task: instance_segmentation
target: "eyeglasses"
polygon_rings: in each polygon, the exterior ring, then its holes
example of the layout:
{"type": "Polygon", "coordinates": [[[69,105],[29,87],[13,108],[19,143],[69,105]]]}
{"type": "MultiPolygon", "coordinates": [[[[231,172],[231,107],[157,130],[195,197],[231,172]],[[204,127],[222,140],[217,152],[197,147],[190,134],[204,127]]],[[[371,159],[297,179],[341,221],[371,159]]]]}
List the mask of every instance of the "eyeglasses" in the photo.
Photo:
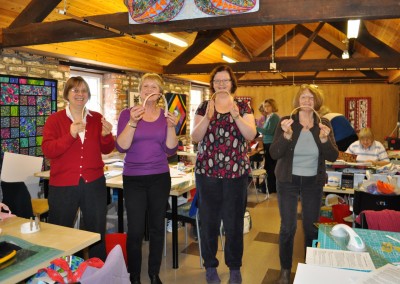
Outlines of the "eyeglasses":
{"type": "Polygon", "coordinates": [[[308,96],[304,95],[303,97],[303,95],[298,98],[301,100],[308,100],[306,99],[313,101],[314,100],[314,96],[308,96]]]}
{"type": "Polygon", "coordinates": [[[225,79],[223,80],[214,80],[212,81],[216,84],[224,83],[222,84],[227,84],[227,83],[232,81],[229,79],[225,79]]]}
{"type": "Polygon", "coordinates": [[[88,92],[88,90],[84,89],[81,90],[76,88],[71,88],[73,89],[69,90],[75,94],[80,94],[78,93],[87,94],[88,92]]]}

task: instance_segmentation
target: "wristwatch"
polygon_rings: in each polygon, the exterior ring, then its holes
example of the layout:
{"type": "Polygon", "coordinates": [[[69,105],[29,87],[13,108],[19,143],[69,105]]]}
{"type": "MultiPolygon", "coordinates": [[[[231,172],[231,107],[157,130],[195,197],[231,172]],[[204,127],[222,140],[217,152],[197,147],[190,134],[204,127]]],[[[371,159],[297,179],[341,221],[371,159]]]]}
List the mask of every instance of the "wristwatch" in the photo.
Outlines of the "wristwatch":
{"type": "Polygon", "coordinates": [[[136,125],[132,124],[129,120],[128,124],[131,128],[135,128],[138,126],[136,125]]]}

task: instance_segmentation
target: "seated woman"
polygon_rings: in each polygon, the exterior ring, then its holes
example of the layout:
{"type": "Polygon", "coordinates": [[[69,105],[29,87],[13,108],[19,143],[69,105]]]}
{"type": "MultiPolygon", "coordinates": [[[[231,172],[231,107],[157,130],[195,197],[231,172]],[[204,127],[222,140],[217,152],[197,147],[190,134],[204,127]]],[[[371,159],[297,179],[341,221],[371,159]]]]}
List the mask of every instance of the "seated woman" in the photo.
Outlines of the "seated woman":
{"type": "Polygon", "coordinates": [[[369,162],[376,166],[382,166],[390,163],[387,153],[383,145],[378,141],[374,140],[374,136],[370,128],[362,128],[358,134],[359,140],[354,142],[350,145],[346,151],[346,153],[357,155],[357,162],[369,162]]]}

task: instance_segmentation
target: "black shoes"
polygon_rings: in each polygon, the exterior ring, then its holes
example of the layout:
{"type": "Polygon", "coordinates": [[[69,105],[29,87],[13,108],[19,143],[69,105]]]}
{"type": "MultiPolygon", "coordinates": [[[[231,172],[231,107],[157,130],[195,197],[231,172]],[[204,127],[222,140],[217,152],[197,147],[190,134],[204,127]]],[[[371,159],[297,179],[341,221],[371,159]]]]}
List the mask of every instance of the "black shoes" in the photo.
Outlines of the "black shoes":
{"type": "Polygon", "coordinates": [[[162,284],[162,283],[158,275],[149,275],[151,283],[152,284],[162,284]]]}
{"type": "Polygon", "coordinates": [[[291,270],[287,269],[281,269],[280,276],[277,282],[275,283],[278,284],[290,284],[290,280],[291,270]]]}
{"type": "Polygon", "coordinates": [[[141,284],[140,280],[140,276],[138,275],[132,275],[130,278],[131,284],[141,284]]]}

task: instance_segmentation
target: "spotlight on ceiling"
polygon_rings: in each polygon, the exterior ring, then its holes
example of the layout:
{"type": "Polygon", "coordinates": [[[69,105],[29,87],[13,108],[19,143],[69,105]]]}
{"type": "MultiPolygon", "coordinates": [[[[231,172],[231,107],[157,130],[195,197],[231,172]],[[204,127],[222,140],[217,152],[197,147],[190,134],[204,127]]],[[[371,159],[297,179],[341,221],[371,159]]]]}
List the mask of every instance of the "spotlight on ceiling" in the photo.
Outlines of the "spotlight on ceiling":
{"type": "Polygon", "coordinates": [[[151,35],[158,38],[171,43],[178,46],[183,47],[187,47],[188,45],[188,43],[183,40],[173,36],[163,33],[151,33],[151,35]]]}
{"type": "Polygon", "coordinates": [[[347,37],[348,39],[353,38],[357,38],[358,36],[360,24],[360,19],[356,20],[348,20],[347,27],[347,37]]]}
{"type": "Polygon", "coordinates": [[[223,60],[229,63],[235,63],[238,61],[234,59],[233,58],[229,57],[222,53],[221,55],[223,60]]]}
{"type": "Polygon", "coordinates": [[[349,59],[350,57],[348,50],[344,50],[342,54],[342,59],[349,59]]]}

